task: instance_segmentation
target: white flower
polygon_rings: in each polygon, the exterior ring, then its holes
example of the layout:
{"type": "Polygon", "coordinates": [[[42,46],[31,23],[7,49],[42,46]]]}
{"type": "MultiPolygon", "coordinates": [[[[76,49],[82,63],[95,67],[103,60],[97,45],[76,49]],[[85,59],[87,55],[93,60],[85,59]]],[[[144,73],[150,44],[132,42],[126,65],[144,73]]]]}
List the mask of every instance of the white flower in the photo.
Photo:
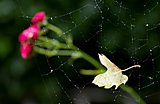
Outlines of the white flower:
{"type": "Polygon", "coordinates": [[[108,69],[105,73],[97,75],[92,82],[93,83],[96,85],[98,85],[98,87],[103,87],[103,85],[105,89],[108,89],[115,85],[116,86],[115,89],[119,88],[117,87],[120,86],[121,84],[125,84],[128,80],[128,76],[122,74],[122,71],[125,71],[130,69],[134,67],[140,67],[140,65],[135,65],[128,68],[124,70],[122,70],[119,68],[113,63],[105,56],[102,54],[98,54],[99,56],[100,61],[102,65],[103,65],[108,69]]]}

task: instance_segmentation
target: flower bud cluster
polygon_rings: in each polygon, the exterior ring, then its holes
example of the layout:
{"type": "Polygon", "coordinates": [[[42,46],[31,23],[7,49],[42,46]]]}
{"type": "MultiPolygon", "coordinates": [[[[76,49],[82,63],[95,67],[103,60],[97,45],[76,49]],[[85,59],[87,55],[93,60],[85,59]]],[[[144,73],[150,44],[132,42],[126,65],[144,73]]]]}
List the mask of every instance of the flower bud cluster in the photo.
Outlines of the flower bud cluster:
{"type": "Polygon", "coordinates": [[[41,12],[37,12],[32,19],[32,25],[31,25],[26,29],[22,31],[19,35],[18,39],[21,44],[20,47],[20,51],[22,58],[26,59],[31,54],[33,47],[33,43],[37,40],[39,32],[40,32],[40,28],[39,23],[42,23],[46,18],[46,16],[44,12],[42,10],[41,12]]]}

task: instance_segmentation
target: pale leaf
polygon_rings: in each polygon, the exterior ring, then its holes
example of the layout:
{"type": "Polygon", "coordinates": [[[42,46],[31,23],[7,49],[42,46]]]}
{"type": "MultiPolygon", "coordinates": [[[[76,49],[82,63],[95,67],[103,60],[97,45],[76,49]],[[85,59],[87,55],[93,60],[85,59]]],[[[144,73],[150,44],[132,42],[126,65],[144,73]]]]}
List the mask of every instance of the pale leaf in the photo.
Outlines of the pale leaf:
{"type": "Polygon", "coordinates": [[[103,55],[99,54],[98,53],[100,61],[102,65],[104,65],[107,69],[107,71],[105,73],[97,75],[92,82],[93,83],[96,85],[100,86],[98,87],[103,87],[107,89],[108,89],[115,85],[116,86],[115,89],[119,88],[117,87],[120,86],[121,84],[125,84],[128,80],[128,77],[127,76],[122,74],[122,71],[125,71],[134,67],[140,67],[140,65],[135,65],[126,69],[127,70],[122,70],[119,68],[113,63],[105,56],[102,54],[103,55]]]}

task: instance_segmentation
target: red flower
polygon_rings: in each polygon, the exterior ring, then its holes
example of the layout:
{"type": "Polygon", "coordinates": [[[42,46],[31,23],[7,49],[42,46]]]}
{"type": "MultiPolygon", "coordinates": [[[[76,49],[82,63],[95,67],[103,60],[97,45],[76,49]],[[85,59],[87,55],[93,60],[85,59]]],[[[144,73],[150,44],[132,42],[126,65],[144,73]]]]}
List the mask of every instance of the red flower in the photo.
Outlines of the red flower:
{"type": "Polygon", "coordinates": [[[28,43],[22,43],[20,47],[20,50],[22,58],[26,59],[31,53],[32,51],[33,45],[28,43]]]}
{"type": "Polygon", "coordinates": [[[44,12],[42,10],[41,12],[37,12],[32,19],[32,23],[36,23],[41,22],[45,19],[46,16],[44,12]]]}
{"type": "Polygon", "coordinates": [[[36,40],[38,37],[38,33],[40,30],[39,26],[35,25],[31,25],[31,26],[24,30],[19,36],[19,41],[21,42],[25,42],[30,39],[36,40]]]}

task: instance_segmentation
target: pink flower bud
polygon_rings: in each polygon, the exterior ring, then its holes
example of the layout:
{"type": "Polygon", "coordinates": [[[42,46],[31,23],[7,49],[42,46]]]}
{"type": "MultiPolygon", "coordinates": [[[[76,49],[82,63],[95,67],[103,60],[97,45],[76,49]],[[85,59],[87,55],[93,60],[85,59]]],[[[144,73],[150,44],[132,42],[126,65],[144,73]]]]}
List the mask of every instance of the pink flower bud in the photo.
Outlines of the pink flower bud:
{"type": "Polygon", "coordinates": [[[38,37],[38,33],[40,30],[39,26],[38,26],[34,24],[35,25],[32,25],[23,31],[19,36],[19,41],[21,42],[25,42],[30,39],[36,40],[38,37]]]}
{"type": "Polygon", "coordinates": [[[22,58],[26,59],[31,53],[32,51],[33,45],[28,43],[22,43],[20,47],[20,51],[22,58]]]}
{"type": "Polygon", "coordinates": [[[32,19],[32,23],[36,23],[41,22],[45,19],[46,16],[44,12],[42,10],[41,12],[37,12],[32,19]]]}

